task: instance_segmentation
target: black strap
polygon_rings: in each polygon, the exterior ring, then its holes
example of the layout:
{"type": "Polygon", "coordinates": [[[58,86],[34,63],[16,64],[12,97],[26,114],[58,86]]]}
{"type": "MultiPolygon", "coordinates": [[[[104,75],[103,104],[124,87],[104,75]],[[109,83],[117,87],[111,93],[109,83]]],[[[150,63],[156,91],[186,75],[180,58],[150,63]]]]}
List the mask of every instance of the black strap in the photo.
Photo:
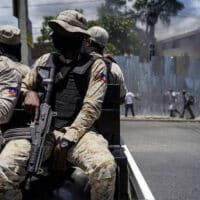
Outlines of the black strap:
{"type": "Polygon", "coordinates": [[[30,140],[31,139],[30,128],[28,127],[24,127],[26,128],[18,128],[8,129],[8,130],[4,132],[3,137],[5,142],[7,142],[11,140],[18,139],[28,139],[30,140]]]}
{"type": "Polygon", "coordinates": [[[110,84],[111,82],[111,69],[112,61],[111,60],[107,58],[103,58],[104,61],[106,65],[107,71],[107,83],[110,84]]]}
{"type": "Polygon", "coordinates": [[[1,151],[1,150],[3,147],[5,143],[5,140],[0,130],[0,153],[1,151]]]}

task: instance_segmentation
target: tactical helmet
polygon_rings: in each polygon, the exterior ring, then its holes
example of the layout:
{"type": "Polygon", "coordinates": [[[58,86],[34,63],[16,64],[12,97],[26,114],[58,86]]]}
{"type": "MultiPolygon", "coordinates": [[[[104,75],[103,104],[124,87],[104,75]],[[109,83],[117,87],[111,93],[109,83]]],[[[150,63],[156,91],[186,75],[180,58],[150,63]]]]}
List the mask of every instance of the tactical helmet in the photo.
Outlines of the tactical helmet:
{"type": "Polygon", "coordinates": [[[87,21],[85,17],[80,13],[74,10],[67,10],[60,12],[56,19],[50,20],[48,23],[51,28],[56,31],[60,32],[64,34],[67,32],[84,34],[85,35],[89,37],[90,36],[88,32],[87,31],[87,21]]]}
{"type": "Polygon", "coordinates": [[[95,26],[91,27],[88,31],[91,36],[90,39],[96,43],[104,47],[108,41],[109,35],[107,31],[103,28],[99,26],[95,26]]]}
{"type": "Polygon", "coordinates": [[[9,45],[19,45],[20,43],[20,31],[17,27],[9,25],[4,25],[0,26],[0,43],[6,44],[9,45]]]}

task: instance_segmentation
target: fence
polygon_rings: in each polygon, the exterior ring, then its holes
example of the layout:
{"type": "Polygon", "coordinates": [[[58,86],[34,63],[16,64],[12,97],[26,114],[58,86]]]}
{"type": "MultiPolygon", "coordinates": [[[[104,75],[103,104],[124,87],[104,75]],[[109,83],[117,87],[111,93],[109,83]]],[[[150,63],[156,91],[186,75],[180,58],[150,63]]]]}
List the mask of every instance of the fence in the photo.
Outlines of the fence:
{"type": "MultiPolygon", "coordinates": [[[[151,63],[141,63],[138,57],[121,56],[117,56],[116,59],[120,66],[124,74],[126,84],[129,91],[133,91],[135,93],[139,93],[141,97],[141,101],[135,101],[135,110],[136,114],[147,115],[164,115],[168,114],[168,98],[164,93],[170,88],[180,92],[184,89],[186,90],[195,96],[195,105],[193,109],[196,115],[200,115],[200,92],[200,60],[195,60],[186,56],[182,57],[154,57],[151,63]]],[[[178,98],[178,107],[180,111],[182,108],[182,99],[181,94],[178,98]]]]}

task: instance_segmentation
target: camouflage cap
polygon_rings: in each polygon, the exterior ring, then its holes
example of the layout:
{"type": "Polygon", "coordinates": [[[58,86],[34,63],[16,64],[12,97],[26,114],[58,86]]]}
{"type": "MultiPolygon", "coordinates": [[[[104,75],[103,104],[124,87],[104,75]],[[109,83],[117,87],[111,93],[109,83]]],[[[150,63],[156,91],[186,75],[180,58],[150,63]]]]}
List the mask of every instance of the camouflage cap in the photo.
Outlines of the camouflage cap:
{"type": "Polygon", "coordinates": [[[88,32],[87,31],[87,21],[85,17],[80,13],[74,10],[66,10],[61,12],[60,12],[56,19],[50,20],[48,23],[51,28],[56,31],[64,33],[66,32],[77,33],[83,34],[89,37],[90,36],[88,32]]]}
{"type": "Polygon", "coordinates": [[[9,45],[16,45],[20,44],[20,31],[17,27],[9,25],[4,25],[0,26],[0,43],[6,44],[9,45]]]}
{"type": "Polygon", "coordinates": [[[99,26],[94,26],[92,27],[88,30],[88,31],[91,36],[90,39],[98,44],[102,46],[105,46],[108,41],[109,35],[107,31],[103,28],[99,26]]]}

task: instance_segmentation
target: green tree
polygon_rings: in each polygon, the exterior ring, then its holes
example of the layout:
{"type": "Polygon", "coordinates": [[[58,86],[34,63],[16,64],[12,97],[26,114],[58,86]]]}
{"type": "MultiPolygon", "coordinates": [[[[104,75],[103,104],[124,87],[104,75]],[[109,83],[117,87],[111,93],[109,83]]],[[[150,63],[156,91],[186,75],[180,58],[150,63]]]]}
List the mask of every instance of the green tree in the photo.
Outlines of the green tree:
{"type": "Polygon", "coordinates": [[[52,16],[44,16],[43,18],[42,27],[40,31],[41,33],[41,35],[37,37],[37,41],[40,43],[49,42],[51,41],[51,37],[50,36],[52,32],[52,30],[48,25],[48,21],[53,19],[56,17],[52,16]]]}
{"type": "Polygon", "coordinates": [[[89,27],[96,26],[100,26],[104,28],[108,31],[109,35],[109,40],[107,45],[106,46],[105,51],[109,52],[113,54],[130,54],[137,53],[138,49],[138,43],[136,33],[134,30],[135,22],[133,19],[127,18],[122,18],[106,15],[108,16],[102,16],[99,20],[93,21],[89,21],[88,23],[89,27]]]}
{"type": "Polygon", "coordinates": [[[105,3],[101,4],[102,5],[98,7],[98,14],[99,18],[100,18],[107,15],[117,16],[121,16],[126,10],[126,0],[105,0],[105,3]]]}
{"type": "Polygon", "coordinates": [[[136,1],[133,6],[138,12],[139,16],[139,20],[146,23],[146,32],[148,40],[149,45],[153,50],[155,47],[155,26],[159,18],[160,18],[163,23],[168,24],[170,23],[170,17],[173,16],[177,15],[178,12],[184,8],[184,4],[177,0],[136,0],[136,1]]]}
{"type": "Polygon", "coordinates": [[[37,37],[37,39],[38,43],[43,44],[49,44],[47,45],[46,45],[44,50],[40,53],[42,54],[54,51],[56,51],[56,50],[53,45],[51,37],[52,31],[52,30],[48,25],[48,21],[55,18],[54,16],[44,16],[43,18],[42,27],[40,31],[41,35],[37,37]]]}
{"type": "Polygon", "coordinates": [[[105,3],[101,5],[98,9],[98,13],[99,19],[96,21],[92,21],[90,25],[99,25],[106,29],[108,31],[109,35],[109,41],[106,47],[106,50],[110,51],[111,53],[118,54],[133,54],[137,52],[138,50],[138,44],[137,37],[135,29],[135,21],[132,17],[128,17],[124,15],[124,11],[123,9],[126,5],[126,0],[105,0],[105,3]]]}

